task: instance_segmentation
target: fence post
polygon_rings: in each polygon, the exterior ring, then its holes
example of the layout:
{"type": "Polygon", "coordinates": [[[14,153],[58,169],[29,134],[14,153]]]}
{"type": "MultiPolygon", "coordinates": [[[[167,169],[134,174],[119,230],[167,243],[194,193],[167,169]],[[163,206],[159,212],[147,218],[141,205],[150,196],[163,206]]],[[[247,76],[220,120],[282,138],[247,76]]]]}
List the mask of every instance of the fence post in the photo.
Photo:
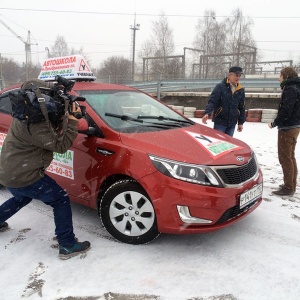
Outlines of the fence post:
{"type": "Polygon", "coordinates": [[[161,86],[161,81],[158,81],[157,84],[157,99],[160,100],[161,86]]]}

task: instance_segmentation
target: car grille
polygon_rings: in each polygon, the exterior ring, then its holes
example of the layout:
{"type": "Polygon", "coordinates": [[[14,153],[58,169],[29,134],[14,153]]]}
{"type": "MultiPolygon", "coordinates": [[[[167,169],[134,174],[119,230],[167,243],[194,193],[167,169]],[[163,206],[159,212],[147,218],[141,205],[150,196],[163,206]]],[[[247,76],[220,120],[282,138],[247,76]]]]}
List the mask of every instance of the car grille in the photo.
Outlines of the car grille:
{"type": "Polygon", "coordinates": [[[225,184],[240,184],[252,178],[256,173],[258,169],[258,167],[256,161],[254,157],[252,157],[248,163],[248,164],[240,166],[228,168],[224,168],[218,169],[216,170],[218,174],[221,178],[225,184]]]}
{"type": "Polygon", "coordinates": [[[220,224],[228,221],[236,217],[250,209],[252,206],[256,204],[258,200],[256,201],[255,201],[246,206],[241,209],[240,210],[239,206],[235,206],[225,211],[225,212],[216,223],[216,224],[220,224]]]}

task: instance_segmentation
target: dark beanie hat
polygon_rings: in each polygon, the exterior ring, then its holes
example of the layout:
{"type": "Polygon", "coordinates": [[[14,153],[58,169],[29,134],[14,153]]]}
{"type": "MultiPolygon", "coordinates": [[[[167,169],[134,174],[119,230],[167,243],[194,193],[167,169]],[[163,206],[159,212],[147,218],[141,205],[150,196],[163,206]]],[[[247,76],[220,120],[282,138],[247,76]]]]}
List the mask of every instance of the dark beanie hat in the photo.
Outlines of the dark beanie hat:
{"type": "Polygon", "coordinates": [[[234,67],[230,67],[229,72],[230,73],[238,73],[242,74],[243,72],[242,68],[237,66],[232,66],[234,67]]]}

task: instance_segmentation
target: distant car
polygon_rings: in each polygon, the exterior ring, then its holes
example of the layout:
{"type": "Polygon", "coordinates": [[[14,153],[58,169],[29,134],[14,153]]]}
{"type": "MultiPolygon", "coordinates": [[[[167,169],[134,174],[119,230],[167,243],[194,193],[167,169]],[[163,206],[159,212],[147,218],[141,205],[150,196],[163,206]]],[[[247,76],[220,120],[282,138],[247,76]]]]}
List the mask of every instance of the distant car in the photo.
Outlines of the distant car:
{"type": "MultiPolygon", "coordinates": [[[[142,244],[150,242],[161,233],[186,234],[209,232],[223,228],[241,219],[257,208],[262,201],[263,177],[254,153],[248,145],[239,140],[205,126],[196,123],[170,108],[166,105],[141,91],[125,86],[94,82],[83,76],[65,76],[69,79],[77,80],[72,90],[72,94],[85,97],[86,101],[81,103],[86,109],[86,115],[79,122],[80,132],[71,149],[64,154],[55,153],[53,161],[47,171],[68,193],[73,201],[97,210],[105,228],[116,240],[131,244],[142,244]]],[[[8,95],[8,91],[17,90],[21,86],[15,86],[0,92],[0,150],[11,122],[11,105],[8,95]]],[[[69,74],[76,73],[69,70],[69,74]]]]}

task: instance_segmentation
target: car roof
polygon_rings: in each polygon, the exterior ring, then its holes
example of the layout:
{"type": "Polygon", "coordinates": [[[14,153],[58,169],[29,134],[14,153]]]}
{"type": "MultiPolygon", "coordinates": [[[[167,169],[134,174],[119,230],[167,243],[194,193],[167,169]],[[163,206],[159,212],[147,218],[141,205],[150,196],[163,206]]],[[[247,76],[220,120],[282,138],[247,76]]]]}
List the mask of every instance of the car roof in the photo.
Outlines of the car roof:
{"type": "Polygon", "coordinates": [[[18,84],[5,88],[4,89],[0,91],[0,94],[4,94],[3,93],[11,90],[18,89],[20,88],[22,84],[20,84],[22,83],[18,84]]]}
{"type": "MultiPolygon", "coordinates": [[[[123,85],[112,84],[106,83],[97,82],[93,81],[94,82],[89,82],[79,81],[81,82],[76,82],[72,90],[75,91],[83,91],[102,90],[111,90],[130,91],[137,91],[137,89],[123,85]]],[[[0,90],[0,94],[1,94],[8,91],[21,88],[22,83],[15,85],[6,88],[1,91],[0,90]]]]}
{"type": "Polygon", "coordinates": [[[85,82],[79,81],[81,82],[76,82],[72,89],[72,90],[77,91],[82,90],[80,91],[89,90],[115,90],[134,91],[138,91],[134,88],[128,87],[128,86],[113,84],[97,82],[85,82]]]}

